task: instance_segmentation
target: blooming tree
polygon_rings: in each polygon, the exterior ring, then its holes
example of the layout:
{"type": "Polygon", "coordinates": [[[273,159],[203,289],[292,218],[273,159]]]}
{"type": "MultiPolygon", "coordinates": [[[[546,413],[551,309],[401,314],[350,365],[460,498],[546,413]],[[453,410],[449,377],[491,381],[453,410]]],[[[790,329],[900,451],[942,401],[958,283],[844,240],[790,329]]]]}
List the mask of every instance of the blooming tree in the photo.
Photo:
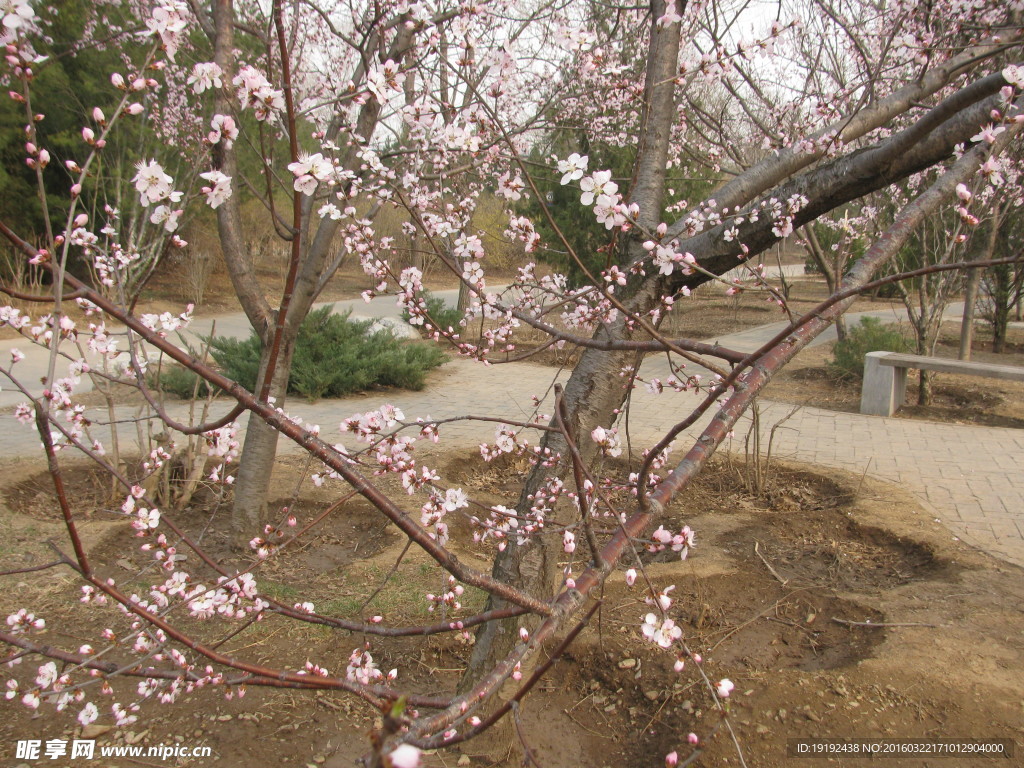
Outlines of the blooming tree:
{"type": "MultiPolygon", "coordinates": [[[[636,635],[675,657],[675,670],[702,667],[674,613],[673,587],[638,578],[638,548],[688,555],[700,532],[666,529],[663,511],[702,468],[773,374],[846,310],[925,219],[948,206],[963,224],[944,234],[955,241],[982,218],[972,210],[1001,179],[1001,154],[1021,132],[1022,70],[1011,63],[1022,43],[1016,10],[1001,3],[797,8],[807,18],[827,17],[844,64],[824,83],[801,22],[757,22],[750,36],[720,32],[741,24],[716,4],[652,3],[649,8],[621,10],[613,33],[572,4],[397,2],[367,4],[183,3],[167,0],[140,6],[150,51],[131,74],[112,74],[112,88],[128,87],[116,113],[82,126],[81,155],[67,162],[72,205],[42,248],[10,222],[0,222],[0,235],[54,275],[47,313],[39,317],[5,306],[0,320],[49,352],[49,371],[41,394],[20,378],[14,357],[3,372],[27,398],[15,416],[37,428],[50,466],[71,551],[50,566],[71,568],[81,580],[80,600],[112,617],[96,643],[65,649],[45,641],[46,619],[24,608],[10,615],[0,635],[15,659],[40,658],[35,674],[11,678],[8,695],[31,707],[73,708],[86,725],[102,717],[122,726],[144,716],[146,701],[169,703],[198,688],[216,686],[235,696],[252,684],[347,692],[384,712],[370,761],[373,765],[416,766],[421,750],[459,743],[490,728],[515,706],[597,611],[599,587],[623,566],[628,586],[648,591],[636,635]],[[343,420],[336,435],[287,415],[282,399],[298,324],[343,257],[357,258],[372,282],[367,295],[392,292],[414,321],[459,353],[487,364],[513,360],[521,328],[584,350],[568,381],[530,419],[499,421],[481,456],[523,455],[533,466],[515,507],[482,504],[423,460],[423,446],[444,439],[447,424],[388,405],[343,420]],[[103,279],[114,281],[132,259],[109,220],[74,204],[111,131],[143,114],[132,94],[157,90],[182,81],[208,162],[191,194],[157,159],[144,158],[129,181],[173,246],[175,213],[189,202],[213,209],[233,286],[264,345],[260,386],[250,393],[168,341],[192,313],[135,316],[126,305],[67,273],[70,254],[86,253],[103,279]],[[312,601],[282,602],[260,589],[260,568],[310,532],[318,521],[261,513],[260,488],[279,435],[298,443],[319,466],[313,481],[339,489],[326,517],[358,493],[444,573],[443,590],[422,596],[434,623],[408,627],[387,617],[320,613],[312,601]],[[757,255],[819,217],[908,179],[900,207],[824,303],[751,355],[659,332],[662,320],[699,285],[749,263],[748,276],[728,285],[784,302],[755,264],[757,255]],[[112,358],[127,348],[136,385],[169,431],[204,436],[211,484],[230,485],[240,451],[235,527],[250,549],[247,564],[219,562],[139,483],[108,462],[75,393],[90,353],[112,358]],[[512,203],[537,191],[525,158],[552,116],[633,151],[632,177],[618,179],[579,150],[550,162],[608,235],[609,267],[594,275],[549,218],[555,241],[545,243],[534,220],[509,208],[506,235],[527,253],[565,249],[591,280],[579,289],[529,263],[506,288],[488,284],[487,245],[470,226],[472,210],[486,192],[512,203]],[[117,511],[162,575],[141,594],[104,576],[85,550],[59,470],[63,452],[72,447],[88,455],[123,485],[117,511]],[[344,672],[313,660],[295,669],[223,653],[219,642],[271,616],[372,638],[371,646],[355,641],[344,672]],[[460,690],[438,697],[403,689],[401,668],[385,673],[374,654],[390,637],[446,633],[476,641],[460,690]],[[377,235],[373,213],[388,206],[402,211],[408,231],[452,270],[470,297],[461,328],[441,328],[428,316],[420,269],[402,265],[394,241],[377,235]],[[148,392],[142,364],[145,348],[168,356],[223,390],[235,404],[201,424],[178,423],[148,392]],[[285,290],[276,309],[262,290],[246,255],[239,205],[244,194],[262,197],[269,219],[291,248],[285,290]],[[666,405],[665,433],[656,443],[638,448],[629,437],[629,392],[641,382],[638,361],[652,351],[671,359],[671,376],[642,383],[666,405]],[[453,519],[465,519],[495,554],[490,574],[463,563],[450,546],[453,519]],[[672,194],[670,169],[698,164],[724,179],[705,201],[685,201],[672,194]],[[117,675],[139,678],[135,696],[112,701],[104,681],[117,675]],[[706,412],[713,416],[698,440],[680,450],[677,437],[706,412]],[[469,585],[487,593],[488,604],[474,613],[462,605],[469,585]],[[256,154],[261,174],[247,178],[238,155],[243,144],[256,154]],[[406,494],[390,497],[373,478],[397,476],[406,494]],[[235,33],[254,37],[262,55],[246,59],[235,33]],[[244,447],[238,443],[236,418],[249,413],[244,447]],[[74,299],[90,319],[81,324],[65,308],[74,299]],[[702,377],[683,369],[688,362],[710,371],[702,377]],[[206,38],[200,46],[185,33],[194,27],[206,38]]],[[[50,151],[36,142],[31,101],[39,18],[28,0],[4,6],[4,39],[12,98],[25,106],[27,162],[48,164],[50,151]]],[[[723,713],[734,683],[703,678],[723,713]]],[[[143,457],[143,472],[155,472],[171,458],[164,446],[143,457]]]]}

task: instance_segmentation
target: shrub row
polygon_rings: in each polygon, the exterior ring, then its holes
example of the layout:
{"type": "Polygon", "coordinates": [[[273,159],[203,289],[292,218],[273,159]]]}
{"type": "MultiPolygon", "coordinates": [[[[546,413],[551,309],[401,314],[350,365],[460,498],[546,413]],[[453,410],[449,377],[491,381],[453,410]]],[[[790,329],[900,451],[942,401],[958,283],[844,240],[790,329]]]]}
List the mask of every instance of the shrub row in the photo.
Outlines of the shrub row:
{"type": "MultiPolygon", "coordinates": [[[[353,321],[347,315],[332,314],[329,306],[310,313],[299,329],[288,388],[288,393],[311,399],[342,396],[377,386],[391,386],[420,391],[425,385],[426,373],[446,361],[444,353],[433,344],[400,340],[385,330],[370,332],[371,321],[353,321]]],[[[248,339],[216,338],[209,341],[212,356],[225,375],[251,391],[255,389],[260,360],[261,342],[253,332],[248,339]]],[[[193,398],[198,377],[186,368],[164,366],[153,383],[164,391],[185,398],[193,398]]],[[[197,393],[203,396],[209,391],[204,382],[197,393]]]]}

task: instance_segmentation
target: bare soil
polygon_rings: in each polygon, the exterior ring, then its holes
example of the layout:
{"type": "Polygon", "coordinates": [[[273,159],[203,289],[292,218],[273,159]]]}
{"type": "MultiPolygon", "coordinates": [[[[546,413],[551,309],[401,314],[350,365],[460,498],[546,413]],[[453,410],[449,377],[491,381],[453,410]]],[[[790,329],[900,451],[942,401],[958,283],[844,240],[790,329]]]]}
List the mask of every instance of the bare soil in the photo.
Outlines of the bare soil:
{"type": "MultiPolygon", "coordinates": [[[[745,492],[743,460],[726,458],[715,464],[663,521],[667,528],[688,524],[697,531],[697,546],[685,562],[669,552],[645,557],[647,573],[658,589],[677,584],[672,615],[704,662],[673,673],[673,656],[643,641],[638,628],[647,609],[640,589],[627,589],[621,574],[611,576],[599,615],[522,706],[523,734],[539,766],[659,767],[672,749],[687,759],[686,733],[702,736],[699,766],[739,765],[737,751],[701,677],[735,681],[728,720],[749,766],[772,768],[797,764],[786,752],[790,738],[1004,738],[1024,749],[1024,580],[1020,571],[957,542],[901,489],[871,480],[794,466],[780,467],[760,498],[745,492]]],[[[210,745],[213,759],[161,765],[248,765],[349,766],[365,751],[377,713],[345,696],[251,688],[242,700],[205,689],[170,706],[146,705],[136,726],[91,730],[100,743],[210,745]]],[[[396,562],[405,540],[362,502],[352,501],[301,543],[256,572],[264,593],[289,604],[310,599],[323,614],[356,615],[396,562]]],[[[62,541],[49,479],[36,462],[4,466],[0,491],[0,571],[52,561],[48,540],[62,541]]],[[[142,589],[156,578],[124,522],[107,511],[106,488],[89,468],[73,467],[64,475],[79,506],[87,550],[98,571],[128,589],[142,589]]],[[[364,638],[269,617],[220,646],[230,655],[300,668],[309,658],[337,673],[364,638]]],[[[79,587],[69,570],[32,572],[0,597],[4,614],[25,605],[48,621],[42,640],[74,649],[115,619],[78,604],[79,587]]],[[[444,694],[453,691],[470,650],[452,637],[373,642],[383,670],[398,666],[402,686],[421,693],[444,694]]],[[[421,555],[409,552],[391,584],[360,611],[416,624],[427,620],[422,592],[436,591],[438,576],[421,555]]],[[[448,476],[486,503],[507,502],[527,467],[519,461],[485,466],[469,448],[437,458],[448,476]]],[[[9,702],[0,730],[6,764],[14,765],[14,740],[80,737],[74,714],[32,713],[9,702]]],[[[229,559],[224,509],[208,498],[174,517],[214,555],[229,559]]],[[[426,766],[513,765],[519,761],[518,745],[468,743],[458,750],[428,755],[426,766]]],[[[293,495],[297,460],[288,460],[288,473],[279,473],[276,507],[290,506],[303,520],[335,498],[325,487],[293,495]]],[[[462,560],[485,567],[466,525],[453,527],[454,549],[462,560]]],[[[209,642],[223,637],[227,629],[181,622],[209,642]]],[[[33,658],[13,672],[26,686],[35,672],[33,658]]],[[[118,700],[131,701],[135,683],[120,681],[118,700]]],[[[933,765],[935,761],[895,758],[887,766],[933,765]]],[[[151,765],[153,761],[113,759],[110,766],[151,765]]],[[[810,757],[798,765],[847,764],[810,757]]],[[[470,591],[465,602],[478,608],[483,597],[470,591]]],[[[973,765],[986,763],[950,760],[941,765],[973,765]]]]}
{"type": "MultiPolygon", "coordinates": [[[[1024,383],[986,378],[939,373],[933,374],[933,401],[929,406],[920,405],[918,399],[919,371],[909,371],[907,386],[908,404],[897,411],[895,417],[999,427],[1024,428],[1024,383]]],[[[861,381],[840,378],[828,365],[832,357],[832,343],[803,350],[769,385],[764,396],[769,399],[851,413],[860,412],[861,381]]],[[[984,329],[979,329],[972,350],[972,361],[1024,367],[1024,330],[1010,329],[1004,353],[997,354],[990,351],[991,344],[984,329]]],[[[935,356],[956,359],[959,349],[959,323],[943,323],[942,335],[935,356]]]]}

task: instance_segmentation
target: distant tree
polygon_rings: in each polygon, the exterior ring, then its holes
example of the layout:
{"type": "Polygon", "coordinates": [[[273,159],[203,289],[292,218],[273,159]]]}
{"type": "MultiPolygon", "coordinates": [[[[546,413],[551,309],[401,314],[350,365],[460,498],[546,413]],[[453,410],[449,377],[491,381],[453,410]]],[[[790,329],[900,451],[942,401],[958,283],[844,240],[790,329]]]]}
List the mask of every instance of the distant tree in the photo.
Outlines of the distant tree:
{"type": "MultiPolygon", "coordinates": [[[[1024,296],[1024,265],[1016,263],[992,266],[981,272],[980,315],[990,327],[992,335],[992,352],[1004,353],[1009,323],[1015,310],[1019,313],[1024,296]]],[[[1003,259],[1021,253],[1024,248],[1024,222],[1021,215],[1021,193],[1019,187],[1007,187],[1007,194],[996,200],[990,209],[991,214],[984,223],[985,231],[979,234],[976,241],[984,245],[978,254],[979,258],[1003,259]]]]}

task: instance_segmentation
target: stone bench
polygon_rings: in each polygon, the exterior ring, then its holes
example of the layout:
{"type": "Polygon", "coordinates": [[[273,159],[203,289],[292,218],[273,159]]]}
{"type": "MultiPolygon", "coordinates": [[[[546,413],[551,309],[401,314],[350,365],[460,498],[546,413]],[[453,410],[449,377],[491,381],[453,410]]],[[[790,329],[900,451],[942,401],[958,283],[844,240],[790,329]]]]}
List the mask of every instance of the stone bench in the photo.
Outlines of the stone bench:
{"type": "Polygon", "coordinates": [[[1017,381],[1024,381],[1024,368],[1006,365],[982,363],[880,351],[866,354],[860,410],[862,414],[890,416],[905,403],[907,370],[910,368],[1017,381]]]}

